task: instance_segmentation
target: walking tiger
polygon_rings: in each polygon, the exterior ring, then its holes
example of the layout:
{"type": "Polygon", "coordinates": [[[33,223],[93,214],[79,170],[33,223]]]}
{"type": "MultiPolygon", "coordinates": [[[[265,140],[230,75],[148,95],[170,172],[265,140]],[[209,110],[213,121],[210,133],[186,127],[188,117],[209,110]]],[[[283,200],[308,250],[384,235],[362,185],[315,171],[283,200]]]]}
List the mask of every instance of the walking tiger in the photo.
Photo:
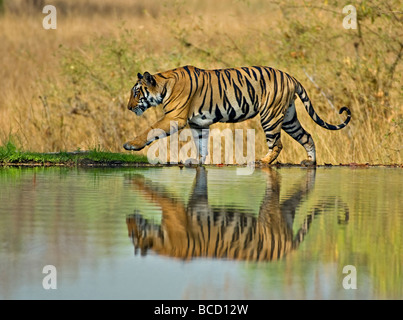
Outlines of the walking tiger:
{"type": "Polygon", "coordinates": [[[317,115],[303,86],[295,78],[284,72],[273,68],[260,66],[211,70],[205,70],[190,66],[182,67],[152,75],[148,72],[138,75],[138,79],[131,91],[128,108],[139,116],[149,108],[163,104],[164,117],[131,141],[124,144],[125,150],[140,150],[159,138],[160,134],[155,129],[160,129],[168,135],[183,128],[188,124],[192,130],[195,139],[198,143],[199,160],[202,164],[208,155],[208,134],[204,134],[210,125],[219,122],[236,123],[260,115],[261,124],[264,131],[269,151],[260,161],[270,164],[275,161],[283,147],[280,138],[282,129],[304,147],[307,153],[307,158],[301,164],[312,165],[316,164],[316,156],[315,145],[311,135],[305,131],[298,120],[294,101],[298,95],[304,105],[306,110],[315,123],[328,130],[338,130],[344,128],[350,121],[352,112],[346,107],[342,107],[338,113],[347,112],[347,119],[339,125],[332,125],[325,122],[317,115]]]}

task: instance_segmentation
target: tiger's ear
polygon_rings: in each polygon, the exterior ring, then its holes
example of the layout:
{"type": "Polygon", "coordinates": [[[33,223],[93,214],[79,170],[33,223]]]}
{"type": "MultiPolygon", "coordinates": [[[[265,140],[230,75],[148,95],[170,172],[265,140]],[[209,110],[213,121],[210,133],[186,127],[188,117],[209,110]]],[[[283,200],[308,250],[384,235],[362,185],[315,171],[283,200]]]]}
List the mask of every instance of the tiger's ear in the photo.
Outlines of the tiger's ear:
{"type": "Polygon", "coordinates": [[[156,84],[156,82],[154,78],[149,72],[145,72],[144,74],[144,78],[146,82],[147,85],[151,86],[155,86],[156,84]]]}
{"type": "Polygon", "coordinates": [[[138,73],[137,76],[138,76],[138,80],[140,80],[144,77],[143,76],[141,73],[138,73]]]}

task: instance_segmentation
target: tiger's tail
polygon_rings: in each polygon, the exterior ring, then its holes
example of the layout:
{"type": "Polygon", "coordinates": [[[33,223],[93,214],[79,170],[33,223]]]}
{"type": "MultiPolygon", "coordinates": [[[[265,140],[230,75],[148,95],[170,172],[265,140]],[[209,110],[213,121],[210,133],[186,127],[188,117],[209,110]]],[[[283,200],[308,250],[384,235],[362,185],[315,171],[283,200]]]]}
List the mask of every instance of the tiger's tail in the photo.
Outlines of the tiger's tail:
{"type": "Polygon", "coordinates": [[[347,113],[347,117],[345,121],[342,123],[338,125],[332,125],[327,123],[321,119],[315,111],[304,87],[296,80],[296,92],[299,97],[303,103],[305,107],[306,110],[315,123],[324,128],[330,130],[339,130],[345,127],[350,122],[351,118],[351,111],[345,106],[344,106],[339,110],[339,114],[341,114],[345,111],[347,113]]]}

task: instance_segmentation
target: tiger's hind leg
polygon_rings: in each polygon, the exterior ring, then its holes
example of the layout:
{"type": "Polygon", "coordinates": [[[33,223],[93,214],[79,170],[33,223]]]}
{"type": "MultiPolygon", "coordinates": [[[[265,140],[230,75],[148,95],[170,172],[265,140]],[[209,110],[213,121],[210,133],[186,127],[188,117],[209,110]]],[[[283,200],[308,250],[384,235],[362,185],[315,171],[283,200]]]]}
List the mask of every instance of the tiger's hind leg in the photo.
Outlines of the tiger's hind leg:
{"type": "Polygon", "coordinates": [[[282,129],[305,148],[309,159],[301,161],[301,164],[306,165],[316,165],[316,156],[315,145],[313,140],[310,134],[304,130],[299,121],[297,117],[294,100],[290,105],[286,112],[282,126],[282,129]]]}
{"type": "Polygon", "coordinates": [[[278,118],[274,119],[267,117],[268,119],[261,114],[261,123],[265,134],[268,147],[269,151],[261,160],[261,162],[269,164],[276,160],[283,147],[281,141],[281,124],[283,121],[284,115],[281,114],[278,118]]]}

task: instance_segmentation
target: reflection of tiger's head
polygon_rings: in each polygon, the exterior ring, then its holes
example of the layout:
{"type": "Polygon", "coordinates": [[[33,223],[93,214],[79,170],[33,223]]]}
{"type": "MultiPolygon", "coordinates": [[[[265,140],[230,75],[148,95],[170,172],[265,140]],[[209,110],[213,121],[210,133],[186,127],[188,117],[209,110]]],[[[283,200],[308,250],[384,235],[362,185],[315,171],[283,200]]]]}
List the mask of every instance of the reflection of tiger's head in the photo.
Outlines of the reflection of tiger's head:
{"type": "Polygon", "coordinates": [[[162,103],[163,99],[166,94],[166,90],[165,86],[161,85],[158,80],[158,75],[154,76],[149,73],[150,72],[145,72],[144,75],[138,73],[138,80],[131,90],[130,98],[128,104],[128,109],[134,112],[138,116],[142,115],[144,111],[153,106],[154,107],[162,103]]]}
{"type": "Polygon", "coordinates": [[[149,248],[153,248],[156,242],[158,243],[162,237],[161,229],[156,224],[150,223],[139,214],[135,214],[128,217],[126,221],[128,226],[129,236],[132,239],[135,250],[135,254],[137,254],[139,248],[142,255],[146,255],[149,248]]]}

